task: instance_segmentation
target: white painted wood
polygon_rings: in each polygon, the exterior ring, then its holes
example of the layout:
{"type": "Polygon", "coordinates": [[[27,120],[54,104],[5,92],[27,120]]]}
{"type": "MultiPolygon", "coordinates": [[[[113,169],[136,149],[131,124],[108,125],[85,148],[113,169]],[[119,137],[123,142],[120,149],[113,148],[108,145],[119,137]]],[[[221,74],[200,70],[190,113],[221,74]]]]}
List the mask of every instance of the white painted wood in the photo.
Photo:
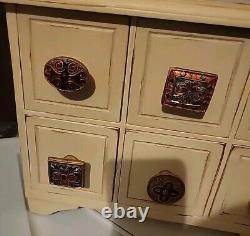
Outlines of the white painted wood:
{"type": "Polygon", "coordinates": [[[249,208],[250,200],[249,180],[250,176],[249,172],[250,164],[250,148],[233,147],[229,160],[226,167],[224,175],[214,202],[214,204],[211,213],[211,217],[219,217],[233,224],[241,226],[246,231],[250,232],[250,222],[249,218],[250,212],[249,208]]]}
{"type": "Polygon", "coordinates": [[[241,139],[245,140],[250,141],[250,121],[249,123],[250,117],[250,101],[249,90],[248,93],[248,98],[246,103],[245,106],[244,112],[242,117],[241,120],[239,127],[237,131],[236,136],[237,139],[241,139]]]}
{"type": "MultiPolygon", "coordinates": [[[[94,124],[104,126],[114,127],[122,129],[125,128],[129,130],[133,130],[144,131],[150,133],[168,134],[176,136],[184,137],[188,137],[196,139],[200,139],[205,140],[219,142],[226,142],[230,139],[227,137],[221,137],[205,135],[201,135],[193,133],[188,133],[171,130],[161,129],[163,128],[158,128],[144,127],[139,125],[135,125],[127,124],[126,120],[118,123],[116,122],[112,122],[100,120],[88,119],[80,117],[75,117],[62,115],[54,114],[50,113],[25,110],[25,114],[28,116],[37,116],[55,119],[61,119],[74,122],[94,124]]],[[[250,142],[246,141],[244,142],[250,145],[250,142]]],[[[242,140],[234,140],[240,142],[241,141],[242,143],[242,140]]],[[[126,108],[127,104],[126,106],[124,102],[124,105],[126,108]]],[[[126,119],[126,115],[124,118],[126,119]]]]}
{"type": "Polygon", "coordinates": [[[74,197],[81,198],[81,202],[86,206],[84,202],[90,200],[100,200],[100,202],[108,202],[112,200],[113,182],[115,171],[117,140],[117,134],[116,130],[98,126],[67,122],[56,120],[51,120],[43,118],[27,117],[27,126],[29,153],[29,171],[31,175],[31,192],[36,193],[40,192],[49,194],[44,200],[52,200],[49,193],[54,193],[60,204],[61,194],[68,198],[69,203],[77,205],[74,201],[74,197]],[[85,188],[67,188],[49,184],[48,175],[48,157],[55,157],[63,159],[66,155],[73,155],[78,159],[86,163],[85,172],[85,188]]]}
{"type": "Polygon", "coordinates": [[[132,77],[128,117],[128,123],[150,127],[168,129],[193,133],[213,135],[224,137],[228,137],[232,123],[248,74],[250,67],[248,62],[250,58],[250,45],[249,40],[245,39],[199,34],[199,29],[190,29],[192,33],[188,33],[168,30],[168,28],[174,29],[173,25],[159,21],[139,20],[138,25],[135,47],[135,56],[132,77]],[[218,79],[215,90],[208,108],[203,118],[189,118],[184,111],[179,114],[174,114],[162,110],[161,99],[168,71],[170,67],[175,67],[213,73],[218,75],[218,79]]]}
{"type": "Polygon", "coordinates": [[[105,120],[116,121],[120,121],[120,115],[122,92],[125,69],[126,54],[128,34],[128,18],[124,17],[114,16],[84,14],[75,12],[36,8],[24,7],[18,7],[18,23],[23,81],[25,105],[25,109],[68,115],[105,120]],[[76,93],[65,95],[61,93],[47,82],[44,75],[44,67],[47,61],[57,56],[64,56],[74,58],[83,63],[88,69],[92,77],[91,82],[86,85],[82,93],[76,93]]]}
{"type": "Polygon", "coordinates": [[[183,21],[214,24],[235,26],[242,27],[250,27],[250,15],[249,13],[250,9],[249,2],[244,1],[230,0],[231,1],[223,0],[154,0],[156,1],[148,0],[49,0],[51,1],[43,0],[2,0],[2,2],[7,3],[25,4],[30,5],[79,10],[127,15],[161,19],[183,21]]]}
{"type": "Polygon", "coordinates": [[[202,216],[205,207],[206,201],[208,197],[216,172],[220,159],[223,150],[223,146],[217,143],[208,142],[199,140],[188,139],[171,136],[167,136],[153,134],[128,132],[125,138],[125,147],[123,157],[122,170],[120,183],[119,202],[122,203],[135,205],[150,206],[150,216],[154,218],[156,215],[163,219],[168,215],[174,214],[202,216]],[[179,201],[174,204],[165,206],[151,201],[147,193],[147,184],[149,179],[163,170],[168,170],[180,177],[185,184],[186,191],[184,197],[179,201]]]}
{"type": "Polygon", "coordinates": [[[119,124],[119,136],[117,154],[116,171],[115,182],[114,187],[113,202],[117,202],[118,200],[119,182],[120,178],[121,166],[122,158],[124,147],[124,141],[126,129],[126,123],[128,106],[129,94],[130,83],[131,77],[132,67],[134,52],[134,45],[136,33],[136,18],[132,18],[131,20],[131,24],[129,34],[129,41],[127,53],[126,72],[124,84],[124,90],[122,102],[121,117],[121,121],[119,124]]]}
{"type": "Polygon", "coordinates": [[[11,59],[13,75],[13,79],[15,91],[15,95],[16,107],[18,126],[18,131],[20,140],[20,150],[23,174],[24,186],[25,195],[28,196],[30,187],[31,186],[30,179],[30,175],[28,167],[29,165],[28,153],[27,140],[26,128],[25,117],[24,106],[23,93],[22,78],[22,74],[20,66],[20,60],[19,47],[18,36],[17,21],[16,10],[15,6],[11,5],[6,5],[6,15],[8,28],[9,44],[10,42],[11,59]]]}

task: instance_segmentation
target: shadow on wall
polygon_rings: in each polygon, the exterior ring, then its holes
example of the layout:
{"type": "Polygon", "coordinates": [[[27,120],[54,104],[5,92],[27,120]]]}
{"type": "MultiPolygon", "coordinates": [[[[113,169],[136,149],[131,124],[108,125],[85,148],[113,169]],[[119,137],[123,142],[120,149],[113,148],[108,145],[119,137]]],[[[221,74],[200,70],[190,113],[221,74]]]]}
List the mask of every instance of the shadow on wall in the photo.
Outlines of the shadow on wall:
{"type": "MultiPolygon", "coordinates": [[[[166,216],[166,221],[158,220],[147,217],[146,221],[140,224],[137,219],[117,219],[111,218],[111,221],[120,226],[132,235],[137,236],[163,236],[167,235],[176,236],[222,236],[239,235],[234,233],[219,231],[219,228],[231,229],[233,232],[244,229],[244,235],[250,235],[250,229],[249,225],[244,225],[236,222],[228,221],[221,217],[221,212],[216,212],[206,217],[206,216],[195,219],[196,213],[191,213],[190,210],[195,209],[198,204],[196,197],[202,192],[197,192],[194,190],[200,190],[194,188],[193,182],[195,181],[200,182],[199,179],[189,179],[192,169],[188,168],[185,168],[186,164],[176,160],[175,156],[171,159],[165,160],[154,158],[152,156],[152,161],[147,160],[135,161],[131,167],[131,163],[123,162],[123,166],[130,165],[130,167],[127,192],[120,192],[119,201],[119,206],[129,207],[130,206],[142,206],[144,207],[151,206],[150,212],[162,219],[166,216]],[[182,179],[186,187],[186,193],[182,199],[173,204],[156,204],[152,202],[147,193],[147,180],[149,180],[150,172],[157,174],[157,168],[163,170],[169,170],[182,179]],[[189,215],[193,215],[193,221],[196,226],[190,226],[190,218],[188,223],[182,216],[187,216],[189,215]],[[231,227],[226,224],[232,224],[232,227],[231,227]]],[[[231,212],[231,216],[235,213],[242,211],[242,208],[246,209],[246,205],[229,207],[228,211],[231,212]]]]}

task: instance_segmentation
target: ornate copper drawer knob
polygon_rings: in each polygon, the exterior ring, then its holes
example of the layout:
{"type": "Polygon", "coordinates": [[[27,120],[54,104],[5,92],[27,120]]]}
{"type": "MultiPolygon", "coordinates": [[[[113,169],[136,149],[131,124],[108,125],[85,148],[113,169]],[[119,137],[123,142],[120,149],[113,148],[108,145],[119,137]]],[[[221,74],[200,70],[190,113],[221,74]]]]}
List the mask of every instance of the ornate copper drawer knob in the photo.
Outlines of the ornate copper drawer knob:
{"type": "Polygon", "coordinates": [[[44,75],[47,81],[58,90],[62,92],[72,92],[77,91],[83,89],[86,83],[90,76],[88,70],[84,64],[77,60],[69,57],[55,57],[50,60],[45,64],[44,69],[44,75]]]}
{"type": "Polygon", "coordinates": [[[168,107],[191,111],[197,113],[204,115],[208,107],[215,89],[218,77],[216,74],[214,74],[203,72],[185,69],[179,68],[169,68],[168,75],[166,81],[165,86],[162,97],[162,104],[163,108],[167,109],[168,107]]]}
{"type": "Polygon", "coordinates": [[[151,178],[148,183],[147,187],[147,191],[150,198],[154,201],[158,203],[165,204],[169,204],[174,203],[181,199],[184,195],[185,191],[185,186],[182,180],[171,172],[164,170],[159,173],[151,178]]]}
{"type": "Polygon", "coordinates": [[[85,163],[83,161],[79,160],[76,157],[69,155],[65,157],[61,159],[62,158],[50,157],[48,159],[48,167],[49,183],[55,185],[74,188],[80,187],[83,188],[84,186],[85,167],[85,163]]]}

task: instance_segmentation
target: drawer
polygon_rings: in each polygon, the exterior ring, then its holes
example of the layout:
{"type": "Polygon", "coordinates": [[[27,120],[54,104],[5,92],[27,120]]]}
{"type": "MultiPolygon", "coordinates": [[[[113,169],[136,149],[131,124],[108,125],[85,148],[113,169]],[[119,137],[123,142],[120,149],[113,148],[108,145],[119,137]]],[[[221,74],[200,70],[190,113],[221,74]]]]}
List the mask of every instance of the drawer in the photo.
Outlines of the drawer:
{"type": "Polygon", "coordinates": [[[86,206],[93,207],[92,201],[103,202],[108,202],[112,200],[113,182],[115,172],[115,168],[117,141],[117,131],[112,129],[91,125],[55,120],[45,118],[27,117],[27,124],[28,143],[29,153],[29,169],[31,180],[31,193],[39,197],[43,196],[47,199],[60,201],[63,197],[70,201],[80,202],[82,206],[86,206]]]}
{"type": "Polygon", "coordinates": [[[231,126],[249,70],[250,51],[249,40],[230,36],[218,36],[216,29],[211,26],[186,24],[182,27],[177,23],[170,23],[158,21],[139,20],[136,36],[134,61],[131,85],[131,89],[129,105],[128,122],[131,124],[196,133],[221,136],[228,136],[231,126]]]}
{"type": "Polygon", "coordinates": [[[172,136],[151,134],[145,133],[127,132],[125,142],[125,149],[123,158],[119,196],[119,202],[128,205],[145,206],[149,206],[151,217],[164,220],[167,215],[175,215],[179,214],[184,215],[202,215],[205,207],[221,156],[223,149],[223,145],[206,141],[196,140],[172,136]]]}
{"type": "Polygon", "coordinates": [[[115,16],[54,9],[25,7],[18,7],[18,24],[24,95],[26,109],[74,116],[113,121],[119,121],[120,117],[120,111],[126,56],[128,33],[128,18],[121,16],[115,16]]]}
{"type": "Polygon", "coordinates": [[[239,139],[246,140],[250,141],[250,109],[250,96],[248,95],[247,103],[246,104],[243,115],[241,118],[240,124],[236,134],[236,138],[239,139]]]}
{"type": "Polygon", "coordinates": [[[244,225],[245,229],[250,229],[250,207],[250,181],[250,149],[238,147],[234,147],[229,158],[219,190],[216,197],[212,211],[213,214],[219,215],[228,219],[237,225],[244,225]]]}

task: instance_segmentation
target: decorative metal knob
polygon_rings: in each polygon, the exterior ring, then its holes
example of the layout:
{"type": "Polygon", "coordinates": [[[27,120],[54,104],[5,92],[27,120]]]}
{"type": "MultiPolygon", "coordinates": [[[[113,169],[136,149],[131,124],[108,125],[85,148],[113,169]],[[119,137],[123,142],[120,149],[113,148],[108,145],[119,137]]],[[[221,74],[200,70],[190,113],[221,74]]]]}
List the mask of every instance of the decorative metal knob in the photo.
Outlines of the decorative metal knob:
{"type": "Polygon", "coordinates": [[[85,166],[85,162],[82,161],[71,155],[67,156],[63,158],[51,157],[48,158],[48,167],[49,183],[55,185],[74,188],[79,187],[84,187],[85,166]]]}
{"type": "Polygon", "coordinates": [[[62,57],[57,57],[53,58],[46,63],[44,67],[44,75],[47,81],[54,87],[58,90],[62,92],[72,92],[77,91],[83,89],[83,88],[90,76],[88,70],[84,64],[77,60],[69,57],[65,57],[61,56],[62,57]]]}
{"type": "Polygon", "coordinates": [[[170,68],[169,70],[164,89],[161,102],[164,109],[171,108],[176,108],[180,110],[185,110],[193,112],[204,115],[208,107],[215,89],[218,77],[216,74],[214,74],[203,72],[186,69],[178,68],[170,68]]]}
{"type": "Polygon", "coordinates": [[[147,187],[147,191],[150,198],[154,201],[158,203],[165,204],[169,204],[174,203],[181,199],[184,195],[185,191],[185,186],[182,180],[178,177],[169,171],[165,170],[159,173],[151,178],[148,183],[147,187]]]}

